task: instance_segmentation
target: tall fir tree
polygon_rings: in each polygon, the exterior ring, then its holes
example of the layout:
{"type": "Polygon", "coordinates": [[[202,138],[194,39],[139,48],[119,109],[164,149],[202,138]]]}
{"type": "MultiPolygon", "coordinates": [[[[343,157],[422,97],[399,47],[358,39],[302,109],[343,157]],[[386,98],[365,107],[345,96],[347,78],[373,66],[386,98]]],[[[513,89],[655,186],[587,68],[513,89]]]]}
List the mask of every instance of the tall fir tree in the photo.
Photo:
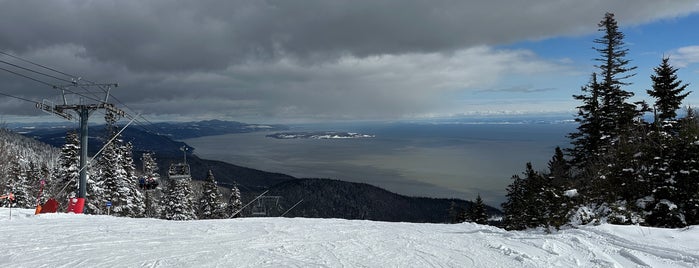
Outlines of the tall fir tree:
{"type": "Polygon", "coordinates": [[[65,142],[61,149],[61,154],[59,160],[59,168],[57,172],[57,186],[63,188],[64,186],[68,197],[74,196],[77,190],[80,173],[80,147],[78,135],[75,131],[68,131],[65,138],[65,142]]]}
{"type": "Polygon", "coordinates": [[[120,142],[118,150],[119,155],[118,159],[117,168],[121,169],[123,172],[119,171],[116,182],[117,187],[111,194],[112,210],[116,216],[135,217],[143,217],[145,213],[145,207],[143,195],[138,189],[138,179],[133,161],[133,145],[129,142],[126,143],[120,142]]]}
{"type": "Polygon", "coordinates": [[[607,13],[598,25],[604,35],[594,40],[598,47],[594,48],[600,55],[596,60],[599,73],[593,76],[590,86],[582,88],[590,93],[574,97],[584,102],[579,108],[578,121],[580,125],[577,132],[568,136],[572,139],[573,148],[569,151],[575,171],[576,179],[589,200],[597,204],[614,203],[613,207],[625,208],[627,204],[632,204],[639,195],[639,179],[644,179],[641,173],[642,161],[640,151],[645,138],[645,124],[642,120],[642,114],[648,111],[645,102],[630,103],[629,99],[633,96],[632,92],[625,90],[623,87],[631,84],[624,81],[636,74],[630,73],[637,68],[630,66],[630,60],[626,59],[628,52],[624,42],[624,34],[620,31],[613,13],[607,13]]]}
{"type": "Polygon", "coordinates": [[[600,109],[602,129],[601,129],[603,137],[608,137],[613,143],[632,128],[633,120],[641,112],[636,109],[636,105],[628,102],[628,99],[634,95],[632,92],[623,89],[623,87],[631,84],[623,81],[635,75],[632,71],[638,67],[630,66],[630,60],[626,59],[629,50],[626,47],[624,40],[625,35],[620,31],[616,20],[613,13],[606,13],[604,17],[598,25],[600,31],[604,32],[604,36],[593,41],[600,46],[594,49],[600,54],[600,57],[595,59],[600,64],[595,66],[598,68],[601,80],[599,85],[601,89],[601,104],[600,109]]]}
{"type": "Polygon", "coordinates": [[[212,171],[210,169],[207,174],[207,177],[202,188],[203,192],[200,201],[199,199],[198,219],[219,219],[225,217],[224,213],[225,209],[224,205],[221,200],[222,196],[220,193],[212,171]]]}
{"type": "Polygon", "coordinates": [[[240,217],[240,210],[242,209],[243,205],[240,191],[236,184],[231,187],[231,194],[228,200],[226,208],[227,216],[230,217],[240,217]],[[234,213],[238,213],[236,214],[234,216],[234,213]]]}

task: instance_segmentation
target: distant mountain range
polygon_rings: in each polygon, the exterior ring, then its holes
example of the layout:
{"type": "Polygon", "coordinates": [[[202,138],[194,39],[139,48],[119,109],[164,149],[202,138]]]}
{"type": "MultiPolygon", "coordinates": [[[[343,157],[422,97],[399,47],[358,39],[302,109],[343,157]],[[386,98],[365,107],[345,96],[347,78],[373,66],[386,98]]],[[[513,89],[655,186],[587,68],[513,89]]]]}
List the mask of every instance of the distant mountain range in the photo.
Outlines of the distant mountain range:
{"type": "MultiPolygon", "coordinates": [[[[458,199],[430,198],[422,197],[410,197],[393,193],[378,187],[363,183],[357,183],[326,179],[296,179],[282,182],[271,187],[266,196],[280,196],[279,203],[280,213],[288,211],[286,216],[293,217],[328,218],[361,219],[385,221],[392,221],[444,223],[449,221],[448,212],[452,202],[463,208],[471,206],[471,202],[458,199]],[[296,207],[292,206],[298,203],[296,207]]],[[[492,207],[487,207],[487,212],[491,215],[501,215],[500,211],[492,207]]]]}
{"type": "MultiPolygon", "coordinates": [[[[471,202],[457,199],[442,199],[402,196],[371,185],[327,179],[300,179],[284,174],[268,172],[239,166],[225,162],[202,159],[193,153],[197,150],[183,142],[172,140],[236,133],[244,133],[263,130],[279,131],[289,129],[281,125],[264,125],[216,120],[180,123],[156,123],[145,129],[137,127],[128,127],[122,134],[125,140],[130,141],[134,144],[134,160],[139,168],[141,164],[141,153],[146,152],[154,152],[162,175],[173,162],[182,162],[185,154],[180,148],[186,147],[187,161],[191,168],[193,179],[203,181],[208,170],[212,170],[220,185],[229,188],[233,185],[237,185],[245,197],[250,200],[263,191],[269,189],[268,196],[280,196],[279,202],[272,208],[277,210],[267,215],[278,216],[297,202],[303,199],[287,216],[378,220],[387,221],[428,222],[441,223],[447,220],[449,207],[452,201],[463,207],[468,207],[471,202]]],[[[14,130],[25,135],[57,147],[63,146],[65,139],[65,133],[71,129],[54,125],[43,127],[23,127],[14,130]]],[[[89,154],[97,153],[104,141],[105,126],[90,126],[89,131],[89,154]]],[[[488,206],[488,211],[492,214],[502,214],[499,210],[488,206]]]]}

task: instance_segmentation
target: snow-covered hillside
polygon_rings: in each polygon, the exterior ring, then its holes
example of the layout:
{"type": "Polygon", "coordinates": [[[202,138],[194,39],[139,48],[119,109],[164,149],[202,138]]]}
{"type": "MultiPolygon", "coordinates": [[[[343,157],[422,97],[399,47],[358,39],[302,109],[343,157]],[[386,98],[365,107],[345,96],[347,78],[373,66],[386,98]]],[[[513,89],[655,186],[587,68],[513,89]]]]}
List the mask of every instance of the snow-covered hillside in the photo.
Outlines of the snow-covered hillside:
{"type": "Polygon", "coordinates": [[[246,218],[226,220],[168,221],[153,219],[138,219],[88,215],[54,214],[33,215],[33,210],[12,210],[13,218],[9,221],[9,209],[0,207],[0,264],[16,267],[294,267],[699,267],[699,228],[667,229],[612,225],[586,226],[550,234],[532,231],[520,232],[508,232],[497,228],[466,223],[452,225],[434,224],[395,223],[330,219],[272,218],[246,218]]]}

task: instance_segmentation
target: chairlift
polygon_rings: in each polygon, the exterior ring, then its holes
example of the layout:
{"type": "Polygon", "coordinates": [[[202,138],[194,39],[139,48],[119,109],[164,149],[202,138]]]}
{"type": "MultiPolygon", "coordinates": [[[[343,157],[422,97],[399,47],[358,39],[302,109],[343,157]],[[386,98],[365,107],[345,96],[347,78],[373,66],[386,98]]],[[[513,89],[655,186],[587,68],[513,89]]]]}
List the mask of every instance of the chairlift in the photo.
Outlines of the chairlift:
{"type": "Polygon", "coordinates": [[[151,190],[156,189],[156,188],[159,184],[158,179],[157,179],[154,177],[143,177],[139,179],[139,187],[144,190],[151,190]]]}
{"type": "Polygon", "coordinates": [[[278,207],[281,196],[262,196],[257,199],[256,204],[252,207],[251,216],[261,216],[266,217],[271,215],[278,207]]]}
{"type": "Polygon", "coordinates": [[[190,166],[185,163],[173,163],[170,167],[168,173],[168,178],[172,180],[182,180],[191,179],[190,166]]]}
{"type": "Polygon", "coordinates": [[[264,199],[258,199],[256,204],[252,207],[252,216],[267,216],[267,211],[265,206],[262,201],[264,199]]]}

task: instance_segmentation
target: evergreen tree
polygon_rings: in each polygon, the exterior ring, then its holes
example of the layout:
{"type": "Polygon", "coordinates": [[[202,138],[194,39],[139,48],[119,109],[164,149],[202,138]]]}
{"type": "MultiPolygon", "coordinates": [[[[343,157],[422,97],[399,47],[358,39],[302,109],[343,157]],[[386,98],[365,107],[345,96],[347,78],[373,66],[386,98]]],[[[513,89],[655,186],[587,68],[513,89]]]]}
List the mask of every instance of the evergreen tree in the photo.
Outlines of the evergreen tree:
{"type": "Polygon", "coordinates": [[[471,208],[471,212],[469,216],[470,221],[479,224],[484,224],[482,225],[488,224],[488,217],[485,206],[481,197],[479,193],[478,195],[475,202],[472,202],[471,208]]]}
{"type": "Polygon", "coordinates": [[[621,87],[631,84],[623,81],[635,75],[630,73],[637,68],[629,66],[630,60],[626,59],[629,50],[625,47],[624,35],[619,29],[613,13],[606,13],[602,21],[598,24],[599,30],[605,33],[603,37],[595,39],[594,42],[600,46],[594,49],[599,53],[601,57],[594,59],[600,63],[597,66],[601,80],[599,85],[601,89],[601,104],[600,108],[602,137],[607,137],[613,142],[620,138],[621,135],[625,135],[632,128],[633,120],[641,112],[636,109],[636,105],[627,102],[627,100],[635,94],[625,90],[621,87]]]}
{"type": "MultiPolygon", "coordinates": [[[[108,199],[104,196],[106,195],[104,185],[104,181],[100,178],[102,178],[100,169],[93,169],[88,167],[86,182],[86,198],[84,212],[87,214],[106,214],[106,210],[105,203],[108,199]]],[[[99,165],[99,162],[96,164],[99,165]]]]}
{"type": "Polygon", "coordinates": [[[682,160],[674,162],[680,167],[674,169],[679,171],[677,183],[680,187],[678,194],[678,200],[684,200],[680,207],[684,213],[687,225],[695,225],[699,224],[699,134],[699,114],[695,113],[693,109],[687,108],[687,116],[680,121],[680,138],[681,142],[678,143],[677,158],[682,160]]]}
{"type": "Polygon", "coordinates": [[[31,194],[29,193],[27,173],[26,169],[22,166],[21,162],[25,161],[22,159],[17,158],[11,162],[9,177],[10,177],[5,186],[5,192],[14,194],[14,201],[9,201],[9,199],[5,199],[4,206],[9,206],[9,202],[12,202],[12,207],[25,208],[31,208],[34,204],[33,205],[31,194]]]}
{"type": "Polygon", "coordinates": [[[544,190],[544,194],[548,204],[546,208],[547,212],[547,225],[555,227],[557,229],[568,222],[567,218],[569,213],[573,208],[575,204],[568,198],[563,196],[563,192],[575,186],[570,179],[570,167],[568,163],[565,159],[562,151],[560,147],[556,147],[553,158],[548,163],[549,172],[547,180],[548,184],[544,190]]]}
{"type": "Polygon", "coordinates": [[[154,156],[154,153],[146,152],[148,153],[143,153],[142,159],[143,167],[143,171],[144,175],[147,179],[151,179],[155,182],[159,182],[160,178],[160,174],[158,173],[159,169],[156,160],[154,156]]]}
{"type": "Polygon", "coordinates": [[[656,116],[655,121],[659,123],[669,120],[675,120],[677,116],[676,111],[679,109],[682,102],[691,92],[684,92],[689,84],[682,84],[682,80],[678,80],[676,73],[679,70],[669,65],[669,58],[665,57],[662,62],[658,67],[654,68],[655,74],[651,75],[651,78],[653,82],[652,90],[647,90],[647,93],[652,97],[656,99],[654,107],[655,108],[656,116]]]}
{"type": "Polygon", "coordinates": [[[99,158],[98,162],[99,170],[100,171],[98,180],[101,181],[104,191],[104,195],[100,197],[91,197],[90,203],[91,201],[96,206],[106,209],[105,205],[108,200],[112,203],[111,212],[114,214],[119,215],[115,210],[116,207],[122,205],[121,203],[117,204],[116,200],[121,198],[118,192],[121,185],[120,181],[126,180],[126,172],[121,165],[120,152],[115,140],[114,142],[107,144],[99,158]]]}
{"type": "Polygon", "coordinates": [[[529,217],[528,212],[526,209],[526,200],[525,181],[517,175],[512,175],[512,183],[507,187],[506,202],[502,204],[504,215],[503,224],[505,229],[510,230],[521,230],[526,229],[525,219],[529,217]]]}
{"type": "Polygon", "coordinates": [[[555,180],[557,185],[561,185],[570,186],[569,177],[570,179],[570,166],[568,162],[565,158],[564,154],[561,148],[557,146],[554,151],[554,155],[548,163],[549,172],[549,176],[555,180]]]}
{"type": "MultiPolygon", "coordinates": [[[[157,185],[161,182],[160,176],[158,172],[158,167],[155,158],[152,153],[143,153],[142,159],[144,176],[144,185],[157,185]]],[[[160,211],[158,205],[157,195],[155,191],[157,189],[150,186],[148,187],[144,187],[144,192],[145,214],[146,217],[156,217],[156,215],[160,215],[160,211]]]]}
{"type": "Polygon", "coordinates": [[[243,204],[242,203],[241,194],[239,189],[235,184],[231,189],[231,194],[228,201],[226,208],[227,213],[229,218],[230,217],[239,217],[241,216],[239,212],[242,208],[243,204]],[[234,215],[232,214],[237,213],[239,214],[234,215]]]}
{"type": "MultiPolygon", "coordinates": [[[[678,129],[679,135],[678,141],[676,145],[674,161],[672,163],[671,170],[675,171],[674,181],[667,181],[659,186],[666,189],[674,198],[669,201],[677,206],[678,211],[682,215],[676,215],[676,213],[671,211],[671,216],[676,216],[684,218],[684,225],[694,225],[699,224],[699,117],[693,109],[688,108],[686,116],[680,120],[678,129]]],[[[670,204],[669,208],[674,207],[670,204]]]]}
{"type": "Polygon", "coordinates": [[[121,175],[122,171],[119,171],[120,175],[115,178],[117,178],[116,183],[117,187],[114,192],[111,193],[112,210],[114,215],[130,217],[143,217],[145,213],[145,207],[143,195],[138,189],[138,177],[137,177],[132,155],[133,145],[129,142],[124,144],[122,141],[118,149],[119,155],[117,167],[123,170],[123,178],[121,175]]]}
{"type": "Polygon", "coordinates": [[[221,201],[222,197],[220,193],[212,171],[210,169],[207,174],[206,180],[203,186],[203,191],[201,199],[199,201],[199,206],[198,215],[199,219],[219,219],[224,217],[224,207],[221,201]]]}
{"type": "MultiPolygon", "coordinates": [[[[690,92],[684,92],[688,85],[678,79],[676,73],[678,69],[672,67],[669,63],[669,58],[663,58],[661,63],[658,67],[654,68],[655,74],[650,76],[653,82],[653,90],[647,90],[648,94],[655,98],[655,121],[653,130],[650,134],[650,142],[646,144],[644,152],[648,155],[648,168],[645,172],[649,178],[648,197],[643,199],[651,201],[644,206],[647,211],[645,219],[647,224],[660,227],[681,227],[687,224],[684,211],[685,203],[692,198],[682,194],[681,188],[692,187],[691,173],[692,168],[688,166],[692,162],[686,162],[685,159],[693,159],[691,153],[693,145],[691,136],[688,140],[680,135],[680,126],[677,121],[676,111],[679,109],[683,99],[687,97],[690,92]],[[680,180],[684,184],[677,184],[680,180]]],[[[687,120],[691,120],[689,114],[687,120]]]]}
{"type": "Polygon", "coordinates": [[[601,56],[595,59],[599,64],[595,66],[598,70],[599,77],[594,73],[589,86],[583,88],[584,94],[574,97],[584,102],[579,108],[578,120],[580,125],[577,132],[568,136],[572,139],[573,148],[569,151],[575,171],[574,175],[587,199],[598,205],[607,204],[624,210],[638,198],[642,196],[644,179],[643,172],[644,162],[642,148],[645,141],[646,126],[642,120],[642,114],[648,110],[645,102],[629,103],[629,98],[633,96],[632,92],[624,90],[623,87],[631,84],[623,81],[635,75],[631,73],[636,67],[629,67],[630,60],[626,59],[628,52],[624,42],[624,34],[620,32],[613,14],[607,13],[598,25],[605,36],[593,40],[599,46],[595,49],[601,56]]]}
{"type": "Polygon", "coordinates": [[[190,186],[191,178],[186,178],[188,179],[169,180],[160,205],[161,209],[161,218],[169,220],[196,220],[197,218],[194,207],[193,198],[193,193],[190,186]]]}
{"type": "Polygon", "coordinates": [[[112,210],[114,207],[113,199],[119,195],[116,192],[119,186],[117,181],[125,179],[126,172],[121,165],[119,146],[120,138],[115,136],[117,132],[115,125],[117,119],[115,113],[107,111],[105,118],[106,123],[104,137],[102,137],[105,143],[102,150],[101,155],[97,156],[96,169],[87,181],[86,205],[85,212],[92,214],[106,214],[106,201],[112,202],[112,210]]]}
{"type": "Polygon", "coordinates": [[[580,100],[583,104],[577,107],[578,111],[577,116],[575,120],[578,124],[577,132],[570,133],[568,136],[571,140],[572,147],[567,150],[571,158],[571,165],[576,168],[576,175],[580,177],[592,176],[593,166],[597,165],[601,152],[602,145],[605,141],[602,135],[602,116],[600,110],[601,87],[597,80],[597,76],[594,72],[588,85],[581,88],[582,94],[573,96],[576,100],[580,100]]]}
{"type": "Polygon", "coordinates": [[[534,170],[532,165],[529,161],[526,165],[524,184],[525,192],[524,198],[525,202],[525,207],[527,218],[523,218],[527,227],[534,228],[544,225],[546,225],[548,213],[547,214],[548,200],[546,197],[546,193],[548,185],[548,179],[540,174],[540,173],[534,170]]]}

